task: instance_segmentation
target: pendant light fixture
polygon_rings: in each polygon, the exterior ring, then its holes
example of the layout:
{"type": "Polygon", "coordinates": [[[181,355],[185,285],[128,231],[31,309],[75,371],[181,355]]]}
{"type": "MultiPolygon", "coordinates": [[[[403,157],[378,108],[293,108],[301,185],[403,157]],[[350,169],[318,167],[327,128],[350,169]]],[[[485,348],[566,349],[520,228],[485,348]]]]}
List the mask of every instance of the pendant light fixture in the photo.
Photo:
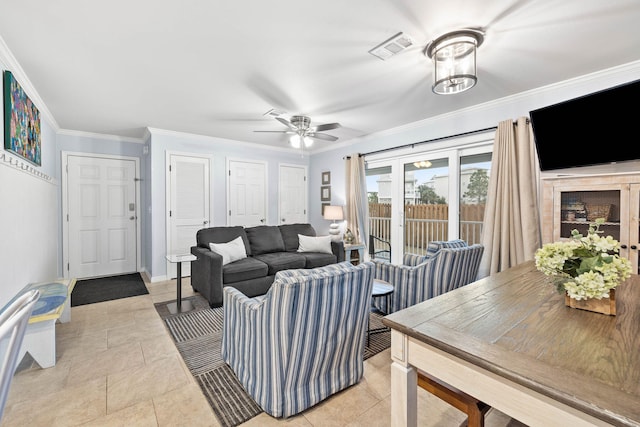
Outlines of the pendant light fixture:
{"type": "Polygon", "coordinates": [[[477,29],[461,29],[443,35],[430,42],[423,53],[434,61],[434,82],[431,90],[437,94],[456,94],[472,88],[477,83],[476,68],[476,50],[482,43],[484,39],[484,32],[477,29]]]}

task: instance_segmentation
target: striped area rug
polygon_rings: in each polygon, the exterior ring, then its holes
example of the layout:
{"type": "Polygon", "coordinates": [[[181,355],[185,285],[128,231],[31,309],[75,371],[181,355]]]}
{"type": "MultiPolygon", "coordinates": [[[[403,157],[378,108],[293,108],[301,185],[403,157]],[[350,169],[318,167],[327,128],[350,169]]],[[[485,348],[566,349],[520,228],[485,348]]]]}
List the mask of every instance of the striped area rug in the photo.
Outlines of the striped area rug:
{"type": "MultiPolygon", "coordinates": [[[[165,324],[188,368],[196,380],[222,426],[227,427],[234,427],[258,415],[262,410],[245,391],[232,370],[222,359],[221,351],[223,308],[210,308],[206,300],[199,295],[186,298],[191,301],[195,309],[188,312],[171,315],[166,306],[168,302],[156,303],[155,307],[165,324]]],[[[364,360],[390,347],[390,332],[371,334],[369,347],[365,346],[364,360]]],[[[371,312],[370,329],[382,328],[381,315],[371,312]]]]}

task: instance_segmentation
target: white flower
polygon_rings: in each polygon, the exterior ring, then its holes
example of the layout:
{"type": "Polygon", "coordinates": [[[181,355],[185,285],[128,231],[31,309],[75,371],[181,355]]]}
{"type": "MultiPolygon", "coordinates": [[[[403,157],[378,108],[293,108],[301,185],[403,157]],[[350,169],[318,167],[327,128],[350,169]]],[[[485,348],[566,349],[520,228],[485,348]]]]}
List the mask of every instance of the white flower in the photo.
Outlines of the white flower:
{"type": "Polygon", "coordinates": [[[535,261],[537,269],[546,275],[554,278],[557,287],[560,292],[565,292],[571,297],[577,300],[593,298],[600,299],[609,297],[609,290],[614,288],[631,275],[631,264],[629,260],[618,256],[619,244],[612,236],[600,237],[599,225],[605,220],[599,219],[589,226],[589,233],[585,236],[581,235],[577,230],[573,230],[571,239],[567,241],[548,243],[535,252],[535,261]]]}

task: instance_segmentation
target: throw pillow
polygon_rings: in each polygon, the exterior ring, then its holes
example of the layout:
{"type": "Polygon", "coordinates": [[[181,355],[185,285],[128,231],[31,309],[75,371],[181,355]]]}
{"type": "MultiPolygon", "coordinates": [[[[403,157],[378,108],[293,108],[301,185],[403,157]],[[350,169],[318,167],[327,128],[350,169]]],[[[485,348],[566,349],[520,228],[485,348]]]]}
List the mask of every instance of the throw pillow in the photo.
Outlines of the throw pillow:
{"type": "Polygon", "coordinates": [[[225,243],[210,243],[209,245],[211,250],[217,253],[223,257],[223,266],[234,261],[242,259],[247,257],[245,246],[243,240],[241,236],[240,236],[229,242],[225,243]]]}
{"type": "Polygon", "coordinates": [[[298,234],[299,243],[298,252],[314,252],[327,253],[332,254],[331,245],[331,236],[321,236],[315,237],[298,234]]]}

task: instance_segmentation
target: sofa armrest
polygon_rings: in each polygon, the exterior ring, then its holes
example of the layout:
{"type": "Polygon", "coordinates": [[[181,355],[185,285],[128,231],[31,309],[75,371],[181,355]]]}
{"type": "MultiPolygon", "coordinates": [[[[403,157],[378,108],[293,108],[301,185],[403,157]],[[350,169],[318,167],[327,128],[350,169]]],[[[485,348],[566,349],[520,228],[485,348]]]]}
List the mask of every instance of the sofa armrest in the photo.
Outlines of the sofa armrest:
{"type": "Polygon", "coordinates": [[[222,256],[208,249],[196,246],[191,247],[191,253],[197,257],[197,260],[191,262],[191,284],[194,290],[198,291],[208,300],[211,307],[218,307],[222,305],[223,301],[223,271],[222,256]]]}
{"type": "Polygon", "coordinates": [[[337,262],[343,262],[345,259],[345,254],[344,245],[343,241],[331,241],[331,246],[332,252],[337,258],[337,262]]]}

